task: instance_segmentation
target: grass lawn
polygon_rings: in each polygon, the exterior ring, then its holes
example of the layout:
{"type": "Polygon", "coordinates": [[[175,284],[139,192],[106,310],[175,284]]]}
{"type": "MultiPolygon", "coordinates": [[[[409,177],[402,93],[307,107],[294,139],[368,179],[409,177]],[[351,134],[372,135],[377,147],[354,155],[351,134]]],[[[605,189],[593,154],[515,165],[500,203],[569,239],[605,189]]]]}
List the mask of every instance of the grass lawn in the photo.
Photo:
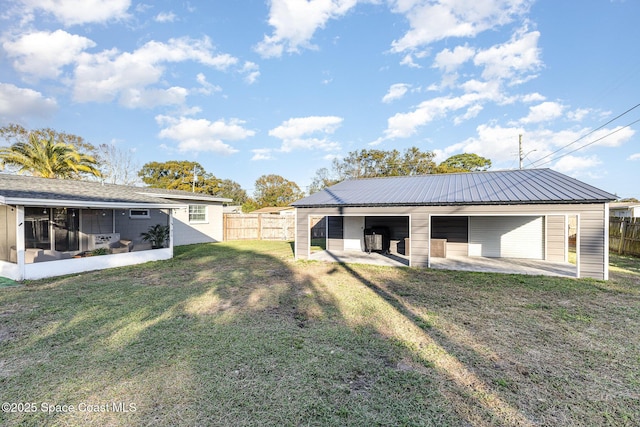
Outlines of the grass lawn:
{"type": "Polygon", "coordinates": [[[293,261],[289,242],[233,242],[179,247],[173,260],[40,281],[0,288],[0,392],[3,402],[28,403],[13,409],[37,412],[0,412],[1,425],[159,425],[309,425],[558,426],[640,425],[640,260],[612,255],[610,282],[531,276],[507,275],[293,261]]]}

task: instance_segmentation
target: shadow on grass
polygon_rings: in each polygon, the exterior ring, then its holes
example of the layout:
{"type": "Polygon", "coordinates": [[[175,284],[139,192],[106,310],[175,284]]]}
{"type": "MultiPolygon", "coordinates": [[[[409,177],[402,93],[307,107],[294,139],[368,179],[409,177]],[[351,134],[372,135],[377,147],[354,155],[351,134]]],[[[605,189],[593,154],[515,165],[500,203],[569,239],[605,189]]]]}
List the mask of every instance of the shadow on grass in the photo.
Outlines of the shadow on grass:
{"type": "MultiPolygon", "coordinates": [[[[460,344],[443,335],[430,332],[432,325],[427,317],[418,313],[402,299],[360,274],[348,264],[338,264],[348,273],[391,305],[397,312],[400,318],[408,320],[412,327],[400,332],[394,330],[392,338],[396,339],[426,365],[434,367],[446,380],[447,385],[439,391],[445,395],[452,401],[459,416],[468,422],[482,425],[495,423],[503,425],[533,426],[534,422],[530,420],[515,407],[505,401],[469,367],[460,361],[450,350],[460,347],[460,344]]],[[[474,359],[485,357],[466,347],[464,352],[472,352],[474,359]]]]}
{"type": "Polygon", "coordinates": [[[394,269],[292,261],[292,248],[284,242],[240,242],[178,247],[172,260],[30,283],[23,287],[0,289],[0,380],[5,401],[61,404],[117,405],[118,410],[68,413],[1,413],[2,425],[457,425],[606,424],[607,417],[632,425],[637,418],[630,384],[639,381],[632,345],[619,349],[623,340],[634,343],[640,311],[636,295],[624,295],[628,304],[614,307],[616,316],[607,317],[614,293],[601,292],[603,284],[575,280],[468,273],[437,272],[421,269],[394,269]],[[616,400],[579,400],[593,390],[616,400]],[[588,388],[599,377],[619,387],[588,388]],[[615,378],[607,376],[613,359],[623,368],[615,378]],[[602,327],[624,323],[628,328],[611,329],[613,340],[602,327]],[[584,407],[596,407],[598,418],[580,412],[584,407]],[[502,341],[489,334],[513,335],[502,341]]]}
{"type": "Polygon", "coordinates": [[[405,351],[379,335],[374,328],[352,328],[342,316],[339,302],[302,268],[291,268],[291,255],[281,243],[244,243],[229,245],[196,245],[178,249],[172,260],[30,283],[25,287],[0,292],[3,345],[0,349],[0,370],[4,401],[35,402],[39,410],[34,413],[0,413],[2,425],[66,424],[71,425],[360,425],[379,424],[404,425],[459,425],[462,421],[446,408],[445,399],[430,384],[429,378],[415,372],[397,369],[396,362],[405,351]],[[42,412],[42,405],[74,405],[75,411],[42,412]]]}

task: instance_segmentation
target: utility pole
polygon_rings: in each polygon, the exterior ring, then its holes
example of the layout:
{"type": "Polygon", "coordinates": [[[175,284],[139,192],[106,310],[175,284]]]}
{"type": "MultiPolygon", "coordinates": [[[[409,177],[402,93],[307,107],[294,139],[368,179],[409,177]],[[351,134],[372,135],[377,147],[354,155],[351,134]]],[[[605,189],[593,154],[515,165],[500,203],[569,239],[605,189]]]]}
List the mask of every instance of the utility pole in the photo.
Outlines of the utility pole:
{"type": "Polygon", "coordinates": [[[522,146],[522,134],[519,134],[519,169],[522,170],[523,168],[523,164],[524,156],[522,146]]]}
{"type": "Polygon", "coordinates": [[[193,173],[193,179],[192,188],[192,192],[195,193],[195,187],[197,180],[196,166],[194,166],[193,173]]]}

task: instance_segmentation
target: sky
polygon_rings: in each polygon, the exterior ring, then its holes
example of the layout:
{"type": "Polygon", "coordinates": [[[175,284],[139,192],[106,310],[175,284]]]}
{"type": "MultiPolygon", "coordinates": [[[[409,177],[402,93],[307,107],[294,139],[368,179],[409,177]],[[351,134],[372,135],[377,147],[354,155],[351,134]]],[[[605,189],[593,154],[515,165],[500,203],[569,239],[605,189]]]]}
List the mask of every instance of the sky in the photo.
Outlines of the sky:
{"type": "Polygon", "coordinates": [[[522,135],[524,168],[548,167],[620,196],[640,198],[640,24],[640,2],[633,0],[270,0],[146,1],[124,0],[0,0],[0,127],[15,122],[29,129],[49,128],[81,136],[93,144],[112,144],[132,156],[139,165],[152,161],[195,160],[216,177],[237,181],[251,196],[256,178],[266,174],[280,174],[306,190],[318,169],[331,166],[331,161],[359,149],[402,150],[413,146],[435,153],[437,163],[457,153],[475,153],[492,160],[492,170],[519,168],[518,139],[522,135]]]}

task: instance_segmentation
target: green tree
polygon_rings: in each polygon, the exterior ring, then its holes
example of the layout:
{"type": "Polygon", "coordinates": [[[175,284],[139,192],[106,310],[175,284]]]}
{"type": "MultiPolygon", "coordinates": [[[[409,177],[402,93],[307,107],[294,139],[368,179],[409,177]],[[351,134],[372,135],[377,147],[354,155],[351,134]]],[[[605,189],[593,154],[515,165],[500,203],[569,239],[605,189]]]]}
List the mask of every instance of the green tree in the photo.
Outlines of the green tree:
{"type": "Polygon", "coordinates": [[[411,147],[402,152],[395,149],[390,151],[371,149],[363,149],[350,152],[346,157],[339,159],[334,159],[331,169],[323,168],[318,170],[310,185],[309,192],[313,193],[344,180],[364,178],[398,176],[409,176],[435,173],[436,165],[433,160],[435,154],[429,151],[425,152],[416,147],[411,147]]]}
{"type": "Polygon", "coordinates": [[[232,199],[234,203],[242,204],[246,201],[247,197],[246,191],[242,189],[238,183],[229,179],[221,180],[205,170],[198,162],[172,160],[165,162],[152,162],[146,163],[138,173],[144,183],[154,188],[161,188],[188,191],[193,191],[219,197],[228,198],[232,199]]]}
{"type": "Polygon", "coordinates": [[[272,174],[268,175],[264,175],[258,178],[255,183],[254,199],[258,208],[274,206],[287,206],[293,202],[302,198],[304,194],[296,183],[288,180],[279,175],[272,174]]]}
{"type": "Polygon", "coordinates": [[[83,175],[101,176],[96,160],[93,156],[80,152],[74,145],[56,140],[52,135],[46,138],[37,133],[31,133],[26,141],[19,139],[8,147],[0,147],[0,166],[3,170],[7,166],[15,167],[18,173],[29,173],[35,176],[47,178],[78,179],[83,175]]]}
{"type": "Polygon", "coordinates": [[[203,183],[207,178],[207,174],[203,167],[197,162],[185,161],[172,160],[165,162],[151,162],[144,164],[142,168],[138,173],[144,183],[151,187],[177,190],[192,191],[194,188],[194,182],[197,177],[195,184],[195,191],[202,192],[203,188],[203,183]]]}
{"type": "Polygon", "coordinates": [[[464,172],[485,171],[491,167],[491,160],[485,158],[473,153],[464,153],[449,157],[438,166],[438,173],[464,172]]]}
{"type": "Polygon", "coordinates": [[[0,128],[0,138],[4,139],[10,145],[20,142],[24,143],[28,143],[30,137],[34,135],[37,139],[46,140],[51,140],[55,143],[62,143],[72,145],[79,152],[97,158],[99,157],[98,148],[92,144],[88,142],[82,137],[77,135],[56,131],[50,128],[46,128],[29,130],[18,124],[9,124],[0,128]]]}
{"type": "Polygon", "coordinates": [[[232,204],[242,205],[249,199],[245,190],[241,188],[240,184],[232,180],[228,179],[223,179],[225,180],[220,181],[218,188],[218,192],[212,195],[232,199],[232,204]]]}
{"type": "Polygon", "coordinates": [[[339,182],[336,178],[332,176],[331,172],[326,168],[322,168],[318,170],[317,169],[316,174],[311,183],[308,190],[309,194],[313,194],[339,182]]]}

